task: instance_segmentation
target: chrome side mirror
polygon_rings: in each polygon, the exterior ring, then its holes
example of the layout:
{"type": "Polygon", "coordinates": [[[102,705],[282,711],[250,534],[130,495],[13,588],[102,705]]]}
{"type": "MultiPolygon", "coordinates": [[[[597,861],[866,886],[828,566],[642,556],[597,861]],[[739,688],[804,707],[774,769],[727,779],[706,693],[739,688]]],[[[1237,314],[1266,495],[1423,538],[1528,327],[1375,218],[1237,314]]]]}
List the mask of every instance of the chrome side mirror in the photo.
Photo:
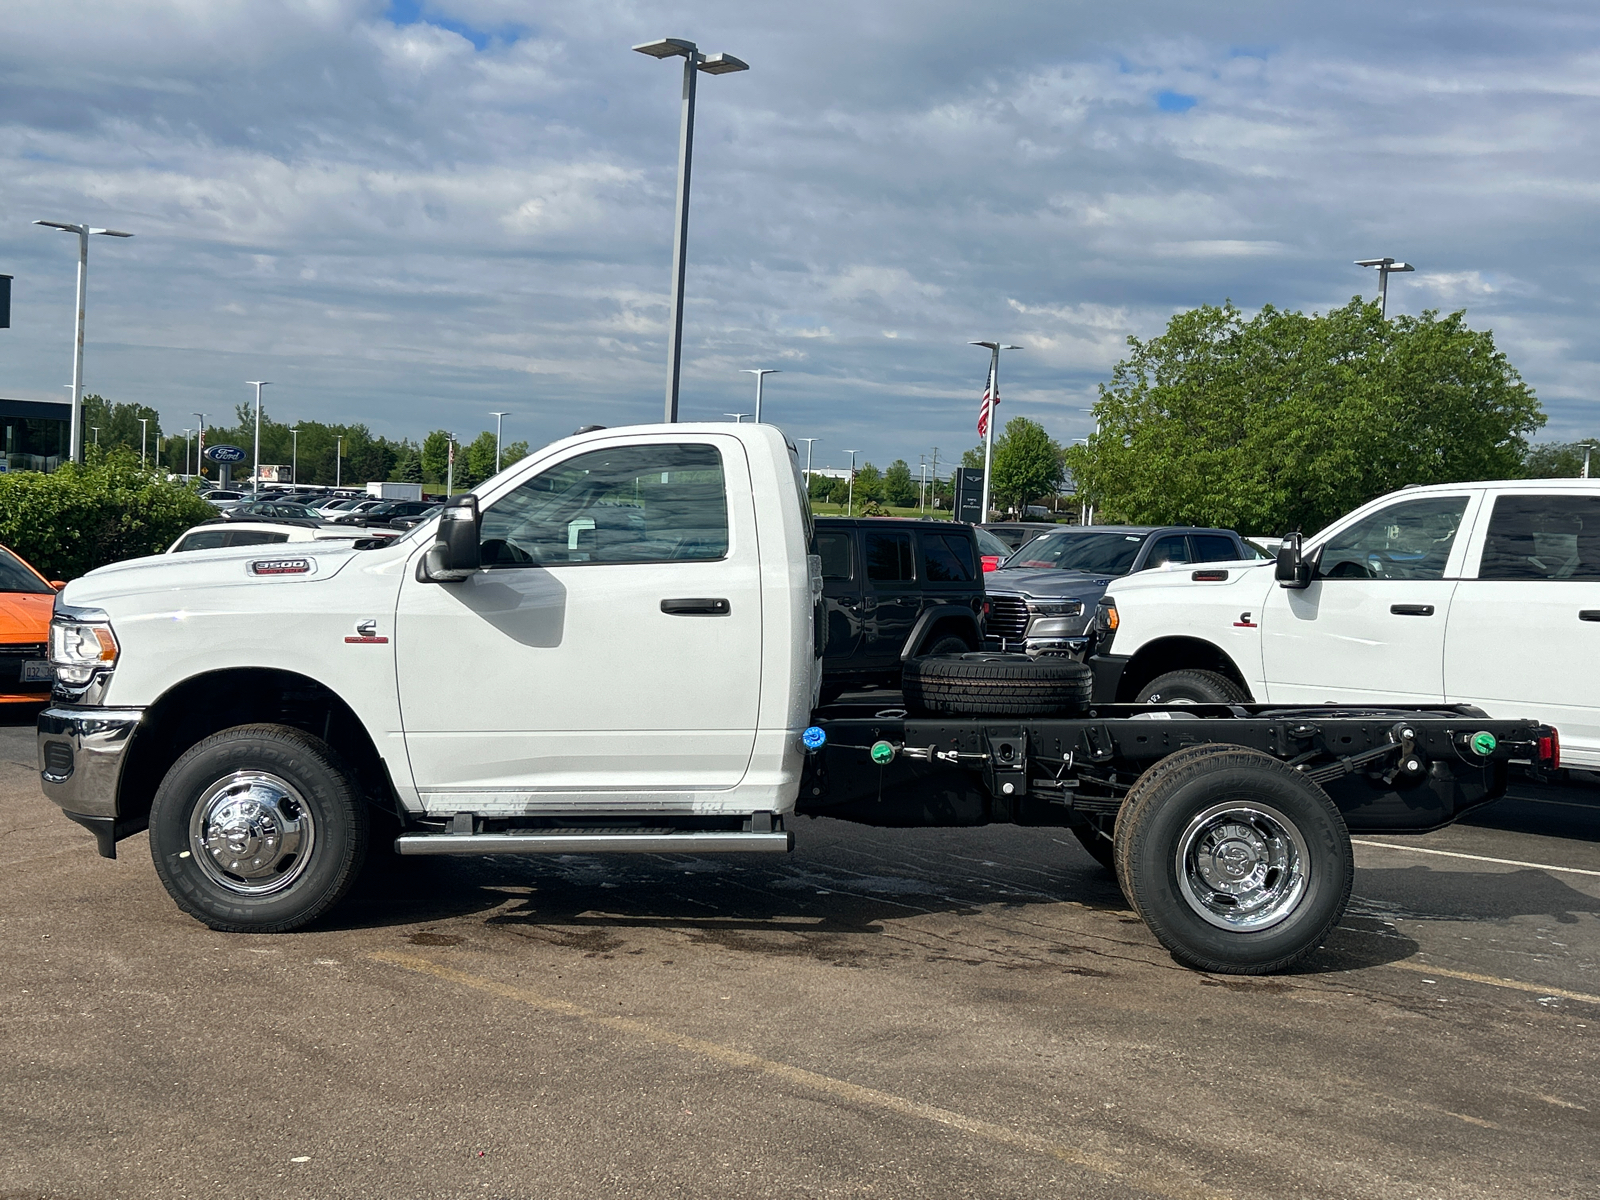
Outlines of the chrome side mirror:
{"type": "Polygon", "coordinates": [[[1304,589],[1310,585],[1312,573],[1312,563],[1303,558],[1301,534],[1297,532],[1286,535],[1279,547],[1275,570],[1275,578],[1282,587],[1290,589],[1304,589]]]}
{"type": "Polygon", "coordinates": [[[418,578],[421,582],[455,582],[463,580],[481,568],[480,531],[481,520],[476,495],[466,494],[447,501],[441,512],[436,540],[419,561],[418,578]]]}

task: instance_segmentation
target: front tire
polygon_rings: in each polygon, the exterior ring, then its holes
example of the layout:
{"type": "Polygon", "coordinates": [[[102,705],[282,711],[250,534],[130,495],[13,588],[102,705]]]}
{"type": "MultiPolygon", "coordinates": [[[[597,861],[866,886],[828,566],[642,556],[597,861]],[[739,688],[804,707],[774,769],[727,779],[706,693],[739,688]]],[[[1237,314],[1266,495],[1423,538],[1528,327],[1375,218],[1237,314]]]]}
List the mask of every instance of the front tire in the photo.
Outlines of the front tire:
{"type": "Polygon", "coordinates": [[[344,897],[359,874],[368,847],[369,825],[366,807],[341,760],[325,742],[301,730],[282,725],[260,724],[235,727],[206,738],[177,759],[157,790],[150,814],[150,848],[159,877],[179,908],[212,928],[223,932],[284,932],[310,923],[344,897]]]}
{"type": "Polygon", "coordinates": [[[1342,815],[1319,786],[1272,756],[1243,746],[1194,747],[1152,767],[1131,790],[1118,817],[1115,840],[1116,870],[1125,895],[1161,943],[1181,963],[1200,970],[1228,974],[1265,974],[1284,970],[1313,952],[1335,927],[1348,902],[1354,874],[1353,851],[1342,815]]]}
{"type": "Polygon", "coordinates": [[[1239,704],[1248,702],[1248,696],[1242,688],[1222,674],[1208,670],[1186,669],[1167,673],[1151,681],[1136,696],[1135,703],[1155,705],[1218,704],[1239,704]]]}

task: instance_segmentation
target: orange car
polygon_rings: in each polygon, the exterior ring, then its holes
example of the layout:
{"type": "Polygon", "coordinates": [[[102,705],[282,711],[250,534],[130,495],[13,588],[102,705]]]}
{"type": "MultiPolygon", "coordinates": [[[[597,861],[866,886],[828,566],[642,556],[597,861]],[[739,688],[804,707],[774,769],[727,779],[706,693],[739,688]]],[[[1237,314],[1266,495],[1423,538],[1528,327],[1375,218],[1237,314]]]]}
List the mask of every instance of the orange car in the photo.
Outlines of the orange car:
{"type": "Polygon", "coordinates": [[[30,565],[8,549],[0,546],[0,702],[40,702],[48,699],[54,676],[48,660],[49,627],[56,593],[65,584],[48,581],[30,565]]]}

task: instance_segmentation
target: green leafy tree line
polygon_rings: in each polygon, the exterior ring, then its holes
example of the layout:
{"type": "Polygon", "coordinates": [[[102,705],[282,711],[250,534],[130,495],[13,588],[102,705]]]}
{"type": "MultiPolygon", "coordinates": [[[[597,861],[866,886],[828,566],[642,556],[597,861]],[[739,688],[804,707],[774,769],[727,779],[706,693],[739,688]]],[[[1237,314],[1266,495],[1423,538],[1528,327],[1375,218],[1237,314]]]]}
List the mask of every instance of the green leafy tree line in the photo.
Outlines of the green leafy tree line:
{"type": "MultiPolygon", "coordinates": [[[[1028,504],[1057,494],[1065,478],[1064,451],[1039,423],[1021,416],[1010,419],[994,443],[991,471],[992,506],[1002,512],[1008,509],[1020,511],[1028,504]]],[[[963,466],[980,469],[984,464],[985,447],[981,444],[963,453],[963,466]]]]}
{"type": "Polygon", "coordinates": [[[1095,406],[1100,432],[1064,455],[1082,496],[1097,504],[1104,519],[1227,526],[1258,533],[1316,529],[1367,500],[1405,485],[1521,476],[1533,464],[1526,437],[1546,420],[1534,393],[1495,345],[1491,332],[1469,329],[1462,314],[1383,317],[1377,305],[1357,299],[1324,315],[1265,308],[1249,319],[1231,304],[1205,306],[1174,316],[1161,336],[1129,340],[1130,354],[1116,365],[1095,406]]]}

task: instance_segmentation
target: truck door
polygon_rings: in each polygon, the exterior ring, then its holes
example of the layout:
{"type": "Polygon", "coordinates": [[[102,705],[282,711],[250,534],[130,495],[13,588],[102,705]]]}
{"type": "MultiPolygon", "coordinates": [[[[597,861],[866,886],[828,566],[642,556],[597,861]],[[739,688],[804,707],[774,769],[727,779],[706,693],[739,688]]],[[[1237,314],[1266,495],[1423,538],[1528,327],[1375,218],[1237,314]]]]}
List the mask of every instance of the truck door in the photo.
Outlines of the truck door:
{"type": "Polygon", "coordinates": [[[866,581],[863,658],[867,665],[877,668],[897,668],[901,651],[913,628],[921,606],[911,532],[865,526],[861,532],[866,581]]]}
{"type": "Polygon", "coordinates": [[[762,601],[751,474],[742,444],[730,437],[675,438],[669,434],[589,447],[489,495],[482,504],[482,569],[460,583],[419,583],[413,560],[400,589],[396,657],[405,740],[416,785],[431,809],[517,812],[649,806],[737,785],[749,767],[757,722],[762,638],[762,601]]]}
{"type": "Polygon", "coordinates": [[[1480,543],[1467,557],[1478,564],[1459,585],[1449,614],[1444,653],[1445,693],[1449,702],[1475,704],[1495,716],[1535,718],[1555,725],[1561,734],[1563,758],[1577,765],[1600,768],[1600,691],[1594,683],[1600,672],[1600,495],[1531,485],[1529,491],[1496,495],[1480,543]]]}
{"type": "Polygon", "coordinates": [[[1313,580],[1305,589],[1272,588],[1259,620],[1267,698],[1271,703],[1388,701],[1439,704],[1444,698],[1443,657],[1446,621],[1464,555],[1465,541],[1456,537],[1474,494],[1466,492],[1400,500],[1346,526],[1323,541],[1313,580]]]}

